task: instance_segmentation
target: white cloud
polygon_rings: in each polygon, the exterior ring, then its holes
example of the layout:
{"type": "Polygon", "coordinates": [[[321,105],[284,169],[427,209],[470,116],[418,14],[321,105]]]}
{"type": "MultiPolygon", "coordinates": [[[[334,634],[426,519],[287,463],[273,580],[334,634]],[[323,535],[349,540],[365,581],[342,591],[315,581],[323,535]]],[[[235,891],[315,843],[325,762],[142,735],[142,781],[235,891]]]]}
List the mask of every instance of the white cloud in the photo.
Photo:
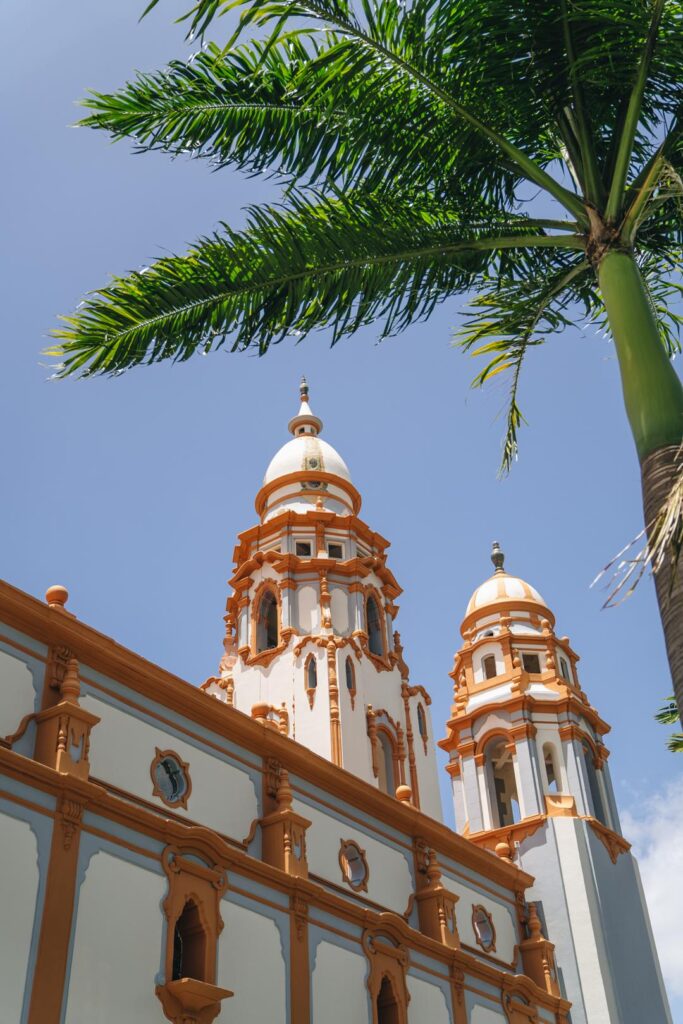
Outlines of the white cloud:
{"type": "Polygon", "coordinates": [[[665,983],[671,997],[683,997],[683,774],[667,783],[661,792],[649,795],[622,813],[622,832],[633,845],[633,851],[638,861],[665,983]]]}

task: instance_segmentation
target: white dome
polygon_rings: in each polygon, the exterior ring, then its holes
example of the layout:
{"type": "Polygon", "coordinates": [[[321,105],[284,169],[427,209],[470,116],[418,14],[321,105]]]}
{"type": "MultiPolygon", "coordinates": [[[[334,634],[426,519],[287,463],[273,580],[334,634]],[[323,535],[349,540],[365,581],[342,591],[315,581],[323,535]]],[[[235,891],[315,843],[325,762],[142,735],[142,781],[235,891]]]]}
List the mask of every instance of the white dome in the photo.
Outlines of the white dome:
{"type": "Polygon", "coordinates": [[[475,590],[468,604],[466,612],[466,617],[480,609],[500,602],[514,600],[531,601],[547,609],[546,602],[537,590],[520,578],[498,571],[475,590]]]}
{"type": "Polygon", "coordinates": [[[312,434],[299,434],[289,441],[278,451],[269,464],[263,481],[264,486],[279,478],[295,473],[309,470],[315,473],[319,472],[326,473],[339,477],[348,483],[352,482],[348,467],[338,452],[327,442],[312,434]]]}

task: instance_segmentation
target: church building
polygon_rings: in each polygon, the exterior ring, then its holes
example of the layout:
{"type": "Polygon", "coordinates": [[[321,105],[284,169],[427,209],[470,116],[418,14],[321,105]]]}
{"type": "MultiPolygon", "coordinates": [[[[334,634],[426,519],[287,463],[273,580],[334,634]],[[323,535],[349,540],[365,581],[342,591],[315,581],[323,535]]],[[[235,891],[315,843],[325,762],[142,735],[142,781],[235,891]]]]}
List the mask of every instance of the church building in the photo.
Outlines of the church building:
{"type": "Polygon", "coordinates": [[[524,1024],[672,1024],[636,864],[620,828],[604,740],[609,728],[582,689],[570,638],[557,635],[552,610],[534,587],[506,570],[502,550],[494,544],[492,575],[476,589],[466,608],[453,668],[453,704],[448,722],[432,721],[430,689],[411,680],[396,622],[401,589],[388,564],[388,541],[360,518],[361,497],[340,454],[326,441],[302,380],[299,412],[289,421],[290,438],[271,460],[255,502],[256,521],[237,537],[226,608],[223,653],[216,674],[199,687],[176,677],[85,624],[70,611],[65,587],[51,585],[42,602],[0,581],[0,1024],[524,1024]],[[436,746],[447,753],[457,832],[442,822],[436,746]]]}

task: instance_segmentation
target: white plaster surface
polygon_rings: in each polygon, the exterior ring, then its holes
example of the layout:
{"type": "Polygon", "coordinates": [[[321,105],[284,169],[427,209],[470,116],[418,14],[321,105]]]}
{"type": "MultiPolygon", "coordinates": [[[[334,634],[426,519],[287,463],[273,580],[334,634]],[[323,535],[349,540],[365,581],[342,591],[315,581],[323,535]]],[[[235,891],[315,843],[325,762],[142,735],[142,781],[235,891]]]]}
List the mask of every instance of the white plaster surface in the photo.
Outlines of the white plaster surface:
{"type": "Polygon", "coordinates": [[[37,859],[37,840],[29,824],[4,814],[0,814],[0,863],[4,869],[0,871],[0,905],[2,912],[0,971],[0,981],[1,1019],[9,1024],[20,1020],[31,942],[32,932],[39,878],[37,859]]]}
{"type": "Polygon", "coordinates": [[[487,1006],[480,1004],[475,1004],[472,1009],[469,1024],[505,1024],[506,1019],[502,1011],[497,1011],[487,1006]]]}
{"type": "Polygon", "coordinates": [[[295,809],[313,823],[307,834],[307,850],[310,873],[327,879],[338,885],[344,885],[339,864],[339,853],[342,840],[353,840],[365,851],[369,869],[367,898],[400,914],[405,912],[412,890],[412,877],[406,856],[369,835],[353,823],[347,824],[302,801],[295,800],[295,809]]]}
{"type": "Polygon", "coordinates": [[[478,891],[445,871],[443,875],[444,883],[450,891],[454,892],[459,898],[456,908],[456,918],[459,934],[462,942],[476,949],[480,949],[472,925],[472,905],[481,905],[492,915],[496,936],[496,948],[495,955],[497,959],[510,963],[513,959],[514,949],[517,940],[513,909],[497,901],[486,891],[478,891]]]}
{"type": "Polygon", "coordinates": [[[555,831],[563,883],[577,962],[585,1005],[587,1020],[592,1024],[607,1024],[618,1019],[616,1002],[607,968],[608,958],[598,925],[599,907],[591,877],[592,871],[584,852],[582,857],[575,819],[558,818],[553,823],[555,831]]]}
{"type": "Polygon", "coordinates": [[[28,666],[24,661],[5,652],[0,650],[0,737],[12,735],[17,729],[23,717],[35,710],[35,693],[33,685],[33,676],[28,666]]]}
{"type": "Polygon", "coordinates": [[[427,1024],[451,1024],[451,1017],[449,1007],[443,989],[437,985],[428,982],[409,974],[407,978],[407,984],[410,997],[409,1010],[410,1019],[427,1024]]]}
{"type": "Polygon", "coordinates": [[[331,592],[331,615],[334,631],[338,634],[344,634],[348,632],[349,628],[349,617],[348,598],[345,590],[338,587],[334,587],[331,592]]]}
{"type": "Polygon", "coordinates": [[[147,1024],[164,1018],[155,993],[155,982],[160,968],[163,936],[163,919],[161,903],[166,891],[166,879],[138,865],[100,851],[92,856],[80,889],[71,970],[64,1024],[112,1024],[115,1020],[131,1024],[147,1024]]]}
{"type": "Polygon", "coordinates": [[[312,586],[306,585],[300,587],[296,594],[297,620],[299,630],[303,633],[307,633],[317,631],[319,624],[319,602],[317,590],[312,586]]]}
{"type": "Polygon", "coordinates": [[[287,1000],[286,968],[279,928],[273,919],[225,899],[220,903],[224,927],[219,940],[217,984],[234,992],[234,996],[225,1002],[219,1021],[223,1020],[237,1024],[285,1024],[287,1000]]]}
{"type": "Polygon", "coordinates": [[[365,1024],[369,1019],[369,1002],[366,985],[367,966],[364,956],[322,940],[316,947],[312,979],[312,1010],[313,1024],[365,1024]]]}
{"type": "Polygon", "coordinates": [[[160,799],[152,796],[153,785],[149,771],[157,749],[173,749],[188,764],[192,787],[187,810],[177,807],[175,812],[241,841],[249,834],[251,824],[258,815],[257,793],[253,782],[247,773],[161,730],[90,695],[81,698],[81,705],[100,717],[101,721],[93,730],[90,749],[91,775],[148,800],[158,802],[160,808],[166,807],[160,799]]]}

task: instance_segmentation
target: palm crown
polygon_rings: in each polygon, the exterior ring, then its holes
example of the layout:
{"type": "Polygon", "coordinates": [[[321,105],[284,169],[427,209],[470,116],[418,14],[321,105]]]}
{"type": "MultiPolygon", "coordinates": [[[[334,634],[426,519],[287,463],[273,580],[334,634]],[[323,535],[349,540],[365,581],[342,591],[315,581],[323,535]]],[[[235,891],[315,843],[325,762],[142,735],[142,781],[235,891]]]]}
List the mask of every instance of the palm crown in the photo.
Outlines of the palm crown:
{"type": "MultiPolygon", "coordinates": [[[[674,0],[384,0],[320,0],[200,0],[188,16],[193,32],[204,33],[217,16],[237,8],[240,27],[225,48],[211,43],[186,63],[176,61],[157,74],[141,74],[114,95],[91,94],[84,124],[135,140],[137,149],[184,153],[250,172],[273,171],[283,183],[282,205],[253,208],[241,232],[225,224],[181,255],[165,258],[94,293],[57,333],[61,375],[115,372],[169,358],[178,360],[225,345],[263,351],[287,336],[327,327],[334,342],[372,322],[387,336],[429,315],[436,304],[458,293],[475,292],[459,339],[464,347],[486,357],[477,382],[507,370],[512,384],[503,463],[513,459],[521,417],[516,388],[528,349],[575,320],[577,302],[584,316],[605,320],[616,343],[626,406],[641,462],[666,451],[666,470],[645,509],[648,520],[656,517],[675,477],[673,454],[683,438],[683,389],[668,360],[678,346],[675,308],[683,224],[683,85],[683,3],[674,0]]],[[[683,705],[683,626],[678,648],[678,701],[683,705]]]]}

